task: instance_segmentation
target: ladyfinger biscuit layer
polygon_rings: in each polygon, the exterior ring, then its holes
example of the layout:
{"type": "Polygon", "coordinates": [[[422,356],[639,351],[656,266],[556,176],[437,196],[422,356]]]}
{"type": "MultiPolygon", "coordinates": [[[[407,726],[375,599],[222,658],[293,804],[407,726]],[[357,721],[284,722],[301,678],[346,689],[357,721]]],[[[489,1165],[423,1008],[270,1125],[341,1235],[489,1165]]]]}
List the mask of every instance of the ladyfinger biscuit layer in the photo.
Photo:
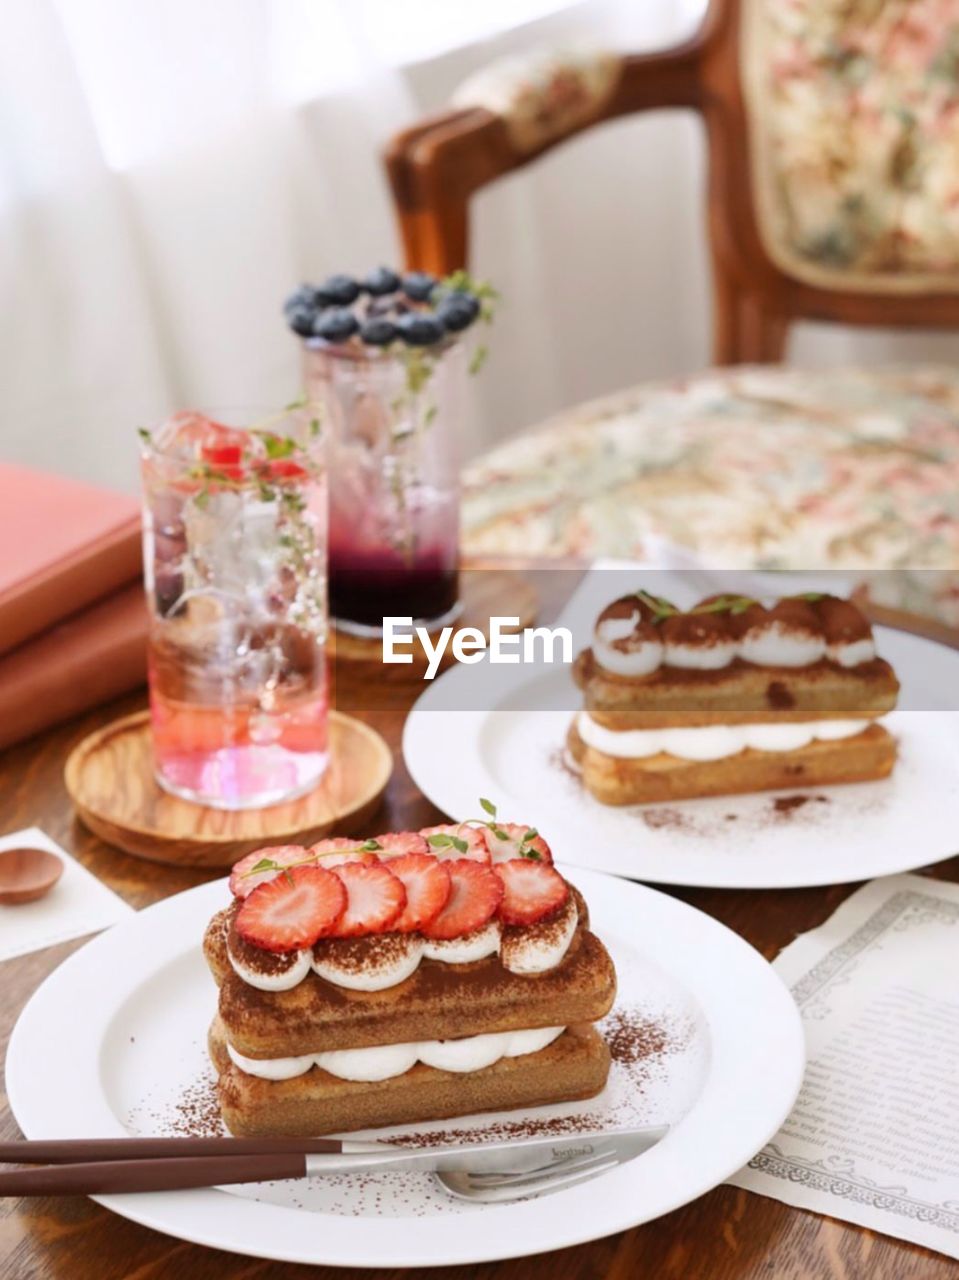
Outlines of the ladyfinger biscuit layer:
{"type": "Polygon", "coordinates": [[[802,722],[826,719],[875,719],[895,708],[900,684],[889,664],[880,657],[848,669],[826,660],[801,668],[762,667],[737,660],[719,670],[694,670],[663,666],[645,678],[629,678],[613,675],[599,666],[588,648],[579,655],[573,667],[575,678],[584,695],[584,708],[599,725],[614,730],[775,722],[802,722]]]}
{"type": "Polygon", "coordinates": [[[559,966],[535,975],[513,975],[493,956],[462,966],[424,960],[413,975],[394,987],[368,993],[339,987],[313,976],[288,991],[263,992],[246,984],[231,970],[220,986],[219,1013],[231,1044],[244,1056],[254,1058],[292,1057],[317,1052],[423,1040],[442,1039],[594,1021],[608,1013],[616,991],[615,971],[606,949],[594,934],[582,929],[559,966]]]}
{"type": "Polygon", "coordinates": [[[219,1074],[218,1095],[224,1122],[235,1136],[309,1136],[436,1120],[476,1113],[501,1111],[592,1097],[604,1089],[611,1059],[604,1040],[591,1026],[571,1026],[546,1048],[519,1057],[503,1058],[489,1067],[466,1073],[444,1071],[419,1063],[402,1075],[375,1083],[346,1081],[315,1067],[305,1074],[286,1081],[269,1081],[243,1073],[228,1057],[222,1024],[214,1022],[209,1039],[210,1055],[219,1074]]]}
{"type": "Polygon", "coordinates": [[[584,785],[595,798],[609,806],[669,802],[699,797],[858,782],[885,778],[891,773],[896,757],[896,741],[882,726],[872,725],[855,736],[833,741],[815,741],[792,751],[761,751],[749,748],[735,755],[712,761],[688,761],[662,753],[638,759],[609,756],[584,743],[573,722],[566,741],[569,752],[581,769],[584,785]]]}

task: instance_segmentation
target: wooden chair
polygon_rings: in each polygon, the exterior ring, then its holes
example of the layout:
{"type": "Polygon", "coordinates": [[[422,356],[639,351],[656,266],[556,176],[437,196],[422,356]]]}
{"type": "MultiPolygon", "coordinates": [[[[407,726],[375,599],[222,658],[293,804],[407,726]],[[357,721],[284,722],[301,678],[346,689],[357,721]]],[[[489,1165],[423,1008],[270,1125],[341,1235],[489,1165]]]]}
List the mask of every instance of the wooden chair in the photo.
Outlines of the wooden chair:
{"type": "Polygon", "coordinates": [[[959,145],[949,112],[959,112],[957,78],[922,62],[931,44],[941,45],[941,10],[929,0],[879,0],[868,5],[824,6],[820,0],[713,0],[699,32],[685,43],[661,52],[612,58],[612,72],[596,93],[576,92],[580,68],[555,64],[538,87],[519,84],[531,127],[522,136],[508,110],[464,104],[406,129],[391,142],[385,156],[408,266],[443,274],[468,262],[469,199],[478,189],[536,160],[570,136],[632,112],[674,107],[695,110],[703,117],[709,148],[708,219],[714,290],[714,351],[717,364],[779,361],[790,323],[801,318],[870,326],[959,328],[959,184],[947,168],[959,145]],[[808,31],[796,30],[796,16],[808,18],[808,31]]]}

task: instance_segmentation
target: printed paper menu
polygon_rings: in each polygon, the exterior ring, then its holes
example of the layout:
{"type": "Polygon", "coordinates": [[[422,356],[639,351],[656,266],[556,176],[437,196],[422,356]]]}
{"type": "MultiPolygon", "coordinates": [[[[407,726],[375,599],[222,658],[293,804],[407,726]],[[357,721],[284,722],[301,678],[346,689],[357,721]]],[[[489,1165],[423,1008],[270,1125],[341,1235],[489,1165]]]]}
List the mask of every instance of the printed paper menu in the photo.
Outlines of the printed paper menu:
{"type": "Polygon", "coordinates": [[[834,1216],[959,1257],[959,887],[907,874],[875,881],[856,893],[820,928],[795,940],[774,964],[789,985],[802,1013],[809,1060],[802,1090],[793,1111],[777,1136],[732,1182],[786,1203],[834,1216]]]}

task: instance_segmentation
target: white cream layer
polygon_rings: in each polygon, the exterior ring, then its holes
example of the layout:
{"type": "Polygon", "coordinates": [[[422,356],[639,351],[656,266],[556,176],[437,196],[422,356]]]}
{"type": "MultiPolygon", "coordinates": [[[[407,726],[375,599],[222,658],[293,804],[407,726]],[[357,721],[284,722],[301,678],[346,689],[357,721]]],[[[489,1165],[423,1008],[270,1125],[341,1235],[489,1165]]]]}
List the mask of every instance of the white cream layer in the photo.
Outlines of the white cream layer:
{"type": "Polygon", "coordinates": [[[290,968],[280,973],[266,974],[242,963],[227,945],[230,963],[235,973],[247,984],[263,991],[288,991],[303,981],[312,968],[320,977],[334,985],[354,990],[377,991],[397,985],[413,975],[423,957],[451,964],[469,963],[500,953],[502,965],[510,972],[524,974],[543,972],[556,966],[563,960],[575,933],[578,915],[574,897],[569,894],[563,930],[556,931],[551,920],[540,929],[536,924],[509,930],[509,942],[504,947],[501,927],[496,920],[464,937],[447,940],[430,940],[415,934],[409,935],[408,946],[393,953],[389,961],[374,963],[360,971],[339,964],[328,954],[317,960],[311,951],[298,951],[290,968]]]}
{"type": "Polygon", "coordinates": [[[631,619],[608,619],[598,624],[593,636],[593,654],[600,666],[612,674],[637,678],[652,674],[661,664],[684,669],[713,670],[727,668],[737,657],[756,666],[798,668],[814,664],[825,657],[845,668],[851,668],[876,658],[875,641],[870,637],[827,645],[822,636],[786,626],[775,618],[749,629],[741,639],[725,638],[712,645],[686,644],[643,640],[624,650],[616,647],[616,642],[625,640],[641,619],[637,611],[631,619]]]}
{"type": "Polygon", "coordinates": [[[835,719],[795,723],[769,723],[616,731],[600,725],[585,712],[580,712],[577,721],[578,732],[585,743],[606,755],[626,759],[640,759],[663,753],[682,759],[697,761],[711,761],[733,756],[748,748],[766,751],[791,751],[805,746],[814,740],[837,740],[856,735],[869,726],[870,720],[835,719]]]}
{"type": "Polygon", "coordinates": [[[516,1057],[543,1049],[562,1034],[566,1027],[550,1027],[481,1035],[459,1039],[414,1042],[326,1052],[296,1057],[269,1059],[254,1059],[243,1056],[227,1043],[227,1051],[234,1064],[245,1073],[272,1081],[290,1079],[306,1073],[315,1065],[339,1078],[356,1082],[375,1082],[402,1075],[418,1062],[445,1071],[464,1073],[480,1070],[505,1057],[516,1057]]]}

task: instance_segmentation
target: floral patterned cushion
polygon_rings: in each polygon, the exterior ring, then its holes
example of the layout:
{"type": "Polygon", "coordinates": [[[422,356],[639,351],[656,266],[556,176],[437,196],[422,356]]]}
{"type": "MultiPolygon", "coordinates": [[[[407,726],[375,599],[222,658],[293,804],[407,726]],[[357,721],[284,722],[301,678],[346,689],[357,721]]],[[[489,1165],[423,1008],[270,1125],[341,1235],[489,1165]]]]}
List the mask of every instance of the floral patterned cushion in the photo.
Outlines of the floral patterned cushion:
{"type": "Polygon", "coordinates": [[[805,372],[769,366],[710,371],[687,381],[646,385],[572,410],[492,451],[467,468],[464,478],[464,549],[472,555],[520,554],[587,559],[602,555],[641,557],[650,534],[682,546],[715,566],[731,568],[959,569],[959,371],[929,368],[805,372]]]}
{"type": "Polygon", "coordinates": [[[821,286],[900,291],[959,290],[959,0],[743,0],[742,76],[749,107],[755,195],[761,230],[770,256],[789,274],[821,286]]]}
{"type": "Polygon", "coordinates": [[[611,95],[621,72],[621,56],[606,52],[542,52],[529,55],[503,59],[485,68],[469,79],[455,92],[451,103],[456,107],[482,107],[504,119],[512,142],[518,151],[526,153],[557,139],[590,120],[611,95]]]}

